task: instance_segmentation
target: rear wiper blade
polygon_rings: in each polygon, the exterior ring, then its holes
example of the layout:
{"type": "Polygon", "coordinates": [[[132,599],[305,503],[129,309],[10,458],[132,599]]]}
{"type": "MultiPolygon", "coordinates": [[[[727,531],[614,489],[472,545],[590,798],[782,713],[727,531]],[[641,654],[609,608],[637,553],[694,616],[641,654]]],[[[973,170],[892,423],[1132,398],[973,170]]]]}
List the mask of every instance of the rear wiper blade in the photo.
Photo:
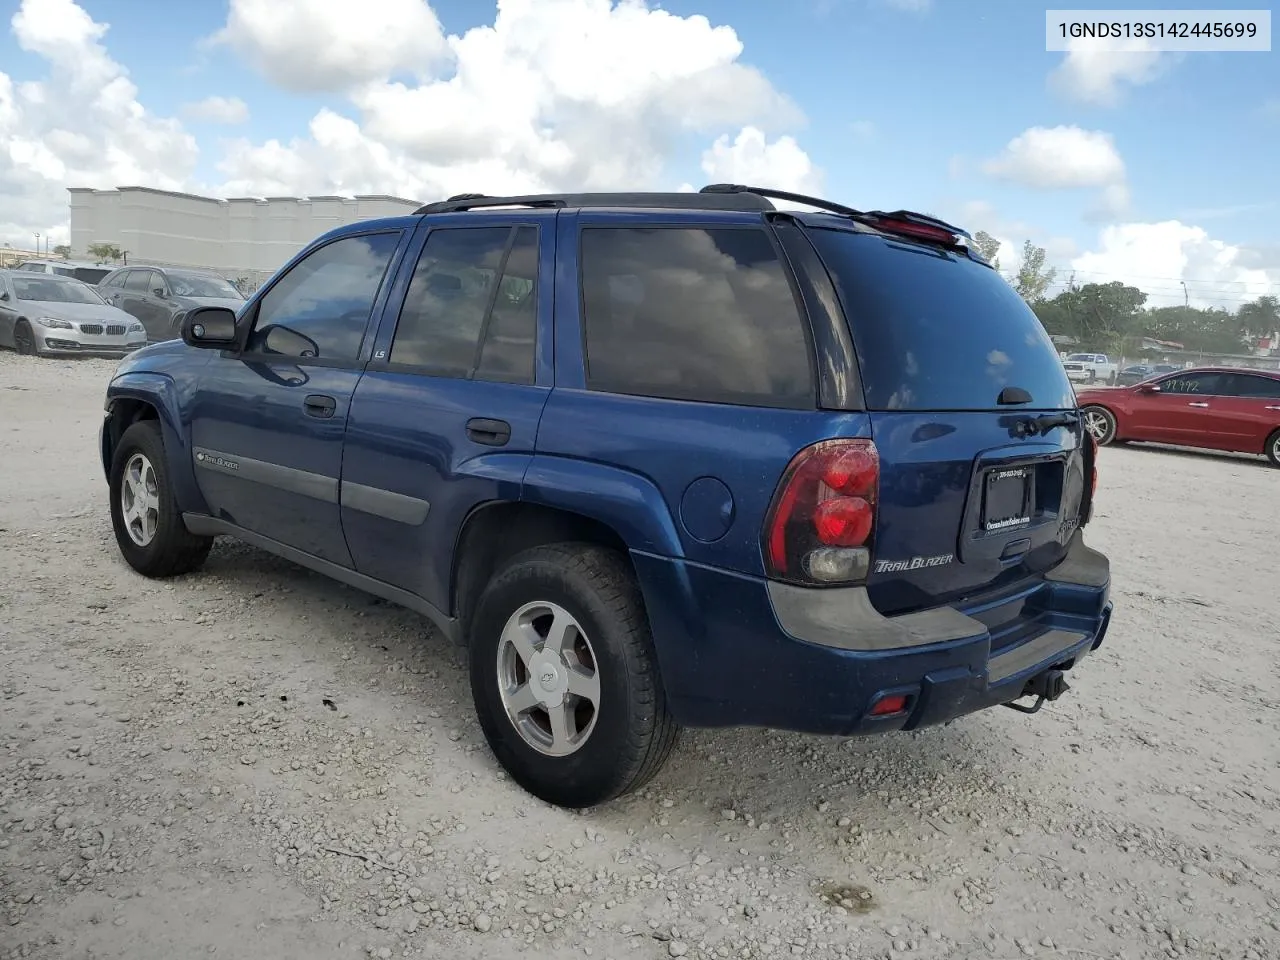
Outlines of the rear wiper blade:
{"type": "Polygon", "coordinates": [[[1063,411],[1063,412],[1032,417],[1018,421],[1016,425],[1016,432],[1022,436],[1033,436],[1037,434],[1043,435],[1058,427],[1077,425],[1079,418],[1078,412],[1072,411],[1063,411]]]}

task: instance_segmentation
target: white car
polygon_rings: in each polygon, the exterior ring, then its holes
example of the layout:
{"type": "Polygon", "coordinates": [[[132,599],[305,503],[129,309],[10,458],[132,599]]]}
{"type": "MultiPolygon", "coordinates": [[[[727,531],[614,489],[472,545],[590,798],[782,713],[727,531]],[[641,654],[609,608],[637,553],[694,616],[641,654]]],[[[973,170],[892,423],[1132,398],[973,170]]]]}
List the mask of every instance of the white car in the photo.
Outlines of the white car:
{"type": "Polygon", "coordinates": [[[1118,365],[1110,361],[1106,354],[1076,353],[1067,356],[1063,362],[1063,366],[1068,378],[1074,382],[1101,383],[1114,384],[1118,371],[1118,365]]]}
{"type": "Polygon", "coordinates": [[[19,354],[50,355],[97,355],[122,356],[145,345],[147,340],[143,325],[127,313],[106,303],[93,288],[73,278],[55,275],[0,270],[0,345],[16,349],[19,354]]]}
{"type": "Polygon", "coordinates": [[[21,271],[72,277],[88,284],[96,285],[115,268],[87,261],[44,259],[34,259],[19,263],[13,269],[21,271]]]}

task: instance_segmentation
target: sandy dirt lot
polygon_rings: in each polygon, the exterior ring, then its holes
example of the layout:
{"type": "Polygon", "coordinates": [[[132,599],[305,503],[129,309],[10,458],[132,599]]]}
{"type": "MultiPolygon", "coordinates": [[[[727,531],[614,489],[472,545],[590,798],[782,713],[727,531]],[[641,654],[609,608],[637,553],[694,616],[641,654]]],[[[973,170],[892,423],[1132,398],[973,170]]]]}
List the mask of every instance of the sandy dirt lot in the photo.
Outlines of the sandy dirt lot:
{"type": "Polygon", "coordinates": [[[246,547],[220,541],[204,572],[169,583],[148,582],[125,567],[112,540],[95,441],[112,362],[36,360],[1,354],[0,375],[0,957],[138,960],[541,956],[610,958],[1157,957],[1280,958],[1280,472],[1254,460],[1126,448],[1104,450],[1093,544],[1111,553],[1117,610],[1107,644],[1072,677],[1073,692],[1032,718],[1002,709],[915,734],[846,741],[751,730],[687,733],[666,771],[642,794],[582,815],[549,808],[505,781],[480,738],[460,657],[419,618],[246,547]]]}

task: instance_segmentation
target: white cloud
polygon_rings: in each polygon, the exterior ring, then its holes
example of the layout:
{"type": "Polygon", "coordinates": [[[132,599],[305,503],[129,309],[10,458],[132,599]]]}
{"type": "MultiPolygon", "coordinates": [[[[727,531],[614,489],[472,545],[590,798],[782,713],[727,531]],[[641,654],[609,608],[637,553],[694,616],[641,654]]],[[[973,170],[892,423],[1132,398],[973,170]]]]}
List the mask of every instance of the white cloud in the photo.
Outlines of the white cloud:
{"type": "Polygon", "coordinates": [[[986,161],[982,168],[989,176],[1037,189],[1070,189],[1095,188],[1100,190],[1097,200],[1087,213],[1087,218],[1098,221],[1112,221],[1122,217],[1129,208],[1130,194],[1126,179],[1126,168],[1110,134],[1064,125],[1050,128],[1038,127],[1030,128],[1011,140],[1000,154],[986,161]]]}
{"type": "Polygon", "coordinates": [[[1280,262],[1268,268],[1258,265],[1257,252],[1209,236],[1203,228],[1173,220],[1154,223],[1127,223],[1108,226],[1101,231],[1095,248],[1072,259],[1071,268],[1077,271],[1076,283],[1122,281],[1148,292],[1150,306],[1180,305],[1185,301],[1181,281],[1186,281],[1188,299],[1193,306],[1235,309],[1243,301],[1267,294],[1280,294],[1280,262]]]}
{"type": "Polygon", "coordinates": [[[243,100],[235,97],[225,97],[213,95],[197,102],[189,103],[183,106],[183,114],[192,119],[222,124],[233,125],[246,122],[249,117],[249,109],[243,100]]]}
{"type": "Polygon", "coordinates": [[[822,188],[822,175],[792,137],[784,136],[770,143],[761,131],[753,127],[746,127],[731,142],[728,135],[722,135],[703,155],[701,166],[711,182],[745,184],[811,195],[820,195],[822,188]]]}
{"type": "Polygon", "coordinates": [[[1079,38],[1068,41],[1068,50],[1059,66],[1049,74],[1049,86],[1060,94],[1075,101],[1102,106],[1115,106],[1121,101],[1124,86],[1138,86],[1152,82],[1165,72],[1171,62],[1171,56],[1152,49],[1148,41],[1135,39],[1122,45],[1128,49],[1114,49],[1116,41],[1108,40],[1109,50],[1097,49],[1098,40],[1090,38],[1079,38]]]}
{"type": "MultiPolygon", "coordinates": [[[[240,138],[220,143],[210,158],[222,181],[213,185],[195,180],[198,145],[178,120],[149,113],[124,68],[110,57],[102,42],[108,30],[70,0],[24,0],[12,23],[20,44],[47,62],[47,77],[21,83],[0,72],[0,236],[20,242],[35,230],[66,239],[67,186],[110,187],[128,183],[226,195],[393,193],[425,201],[456,192],[670,187],[672,160],[698,161],[689,141],[707,143],[713,169],[742,171],[767,184],[812,185],[820,176],[793,137],[805,122],[800,110],[742,57],[743,44],[733,29],[698,16],[680,17],[637,0],[498,0],[494,22],[445,38],[425,0],[396,0],[355,6],[320,0],[233,0],[226,24],[213,41],[239,53],[270,82],[324,97],[304,136],[289,141],[240,138]]],[[[235,104],[206,102],[188,107],[187,115],[237,120],[235,104]]]]}
{"type": "Polygon", "coordinates": [[[1076,126],[1058,126],[1053,128],[1033,127],[1011,140],[1000,155],[987,161],[983,168],[989,175],[1037,188],[1050,189],[1106,186],[1124,182],[1125,167],[1110,135],[1100,131],[1088,131],[1076,126]]]}
{"type": "Polygon", "coordinates": [[[308,92],[345,91],[366,82],[379,81],[398,73],[427,71],[449,55],[440,22],[429,5],[421,0],[379,0],[363,3],[346,0],[231,0],[227,23],[212,41],[229,45],[276,84],[290,90],[308,92]]]}
{"type": "MultiPolygon", "coordinates": [[[[348,94],[359,118],[341,128],[331,109],[315,117],[310,138],[289,143],[239,144],[222,162],[228,190],[258,192],[258,184],[279,182],[272,172],[287,169],[307,191],[386,190],[392,181],[419,197],[469,191],[633,188],[661,184],[665,165],[687,132],[715,134],[750,126],[772,134],[803,124],[803,114],[756,70],[738,61],[744,47],[730,26],[713,26],[704,16],[679,17],[634,0],[499,0],[495,22],[447,39],[452,56],[448,74],[412,83],[388,78],[365,83],[348,94]],[[373,167],[323,159],[334,148],[372,156],[373,167]]],[[[309,20],[324,15],[319,2],[294,1],[302,20],[279,26],[273,19],[259,25],[269,34],[277,30],[312,31],[309,20]]],[[[266,49],[277,41],[266,35],[251,42],[266,49]]],[[[378,21],[386,14],[375,6],[364,15],[378,21]]]]}
{"type": "Polygon", "coordinates": [[[123,184],[145,184],[166,189],[181,189],[187,182],[197,160],[197,145],[177,121],[152,115],[138,100],[138,91],[125,70],[109,56],[101,41],[108,30],[70,0],[24,0],[10,22],[19,47],[46,60],[49,70],[46,79],[17,82],[0,71],[0,238],[16,244],[33,243],[32,233],[37,230],[57,243],[67,241],[67,185],[107,187],[123,184]]]}

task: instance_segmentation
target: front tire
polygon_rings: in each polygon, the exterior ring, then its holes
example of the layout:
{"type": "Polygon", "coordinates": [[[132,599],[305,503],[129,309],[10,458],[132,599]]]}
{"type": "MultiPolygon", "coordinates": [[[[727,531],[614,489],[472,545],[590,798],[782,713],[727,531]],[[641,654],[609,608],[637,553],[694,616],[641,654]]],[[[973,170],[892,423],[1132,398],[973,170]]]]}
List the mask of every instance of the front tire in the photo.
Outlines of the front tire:
{"type": "Polygon", "coordinates": [[[20,355],[34,356],[39,354],[34,334],[27,320],[21,320],[16,323],[14,330],[14,339],[16,352],[20,355]]]}
{"type": "Polygon", "coordinates": [[[1276,429],[1267,439],[1264,452],[1273,466],[1280,467],[1280,429],[1276,429]]]}
{"type": "Polygon", "coordinates": [[[184,525],[167,471],[168,466],[159,423],[153,419],[133,423],[124,433],[114,451],[110,475],[110,513],[118,546],[126,562],[137,572],[150,578],[163,578],[181,575],[197,569],[204,563],[212,545],[212,538],[192,535],[184,525]]]}
{"type": "Polygon", "coordinates": [[[1099,446],[1105,446],[1116,440],[1117,424],[1114,414],[1104,407],[1093,405],[1082,407],[1082,415],[1085,427],[1093,436],[1099,446]]]}
{"type": "Polygon", "coordinates": [[[535,547],[516,556],[488,583],[477,605],[469,642],[471,687],[481,728],[496,758],[522,788],[551,804],[575,809],[594,806],[640,788],[658,772],[678,740],[679,727],[668,713],[647,619],[636,579],[627,562],[614,551],[596,545],[571,543],[535,547]]]}

